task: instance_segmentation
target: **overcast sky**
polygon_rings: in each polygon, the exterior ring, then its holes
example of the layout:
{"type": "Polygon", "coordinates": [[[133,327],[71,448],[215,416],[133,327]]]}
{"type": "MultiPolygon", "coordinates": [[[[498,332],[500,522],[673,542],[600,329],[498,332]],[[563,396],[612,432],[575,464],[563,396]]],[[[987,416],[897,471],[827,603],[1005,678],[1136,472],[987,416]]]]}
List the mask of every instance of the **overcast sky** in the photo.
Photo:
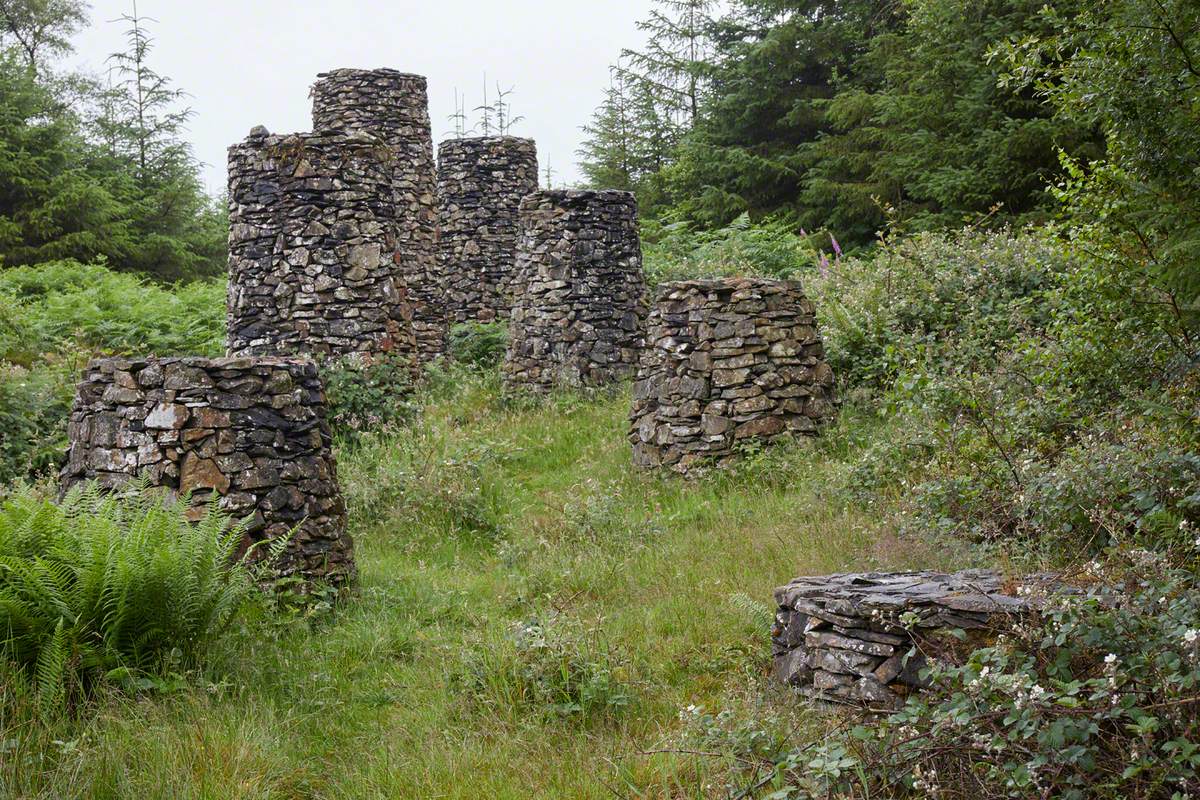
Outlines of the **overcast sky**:
{"type": "MultiPolygon", "coordinates": [[[[210,191],[224,190],[225,150],[259,123],[276,133],[310,130],[309,88],[318,72],[338,67],[389,67],[428,76],[434,145],[452,133],[453,90],[466,91],[468,108],[480,104],[486,71],[490,97],[498,80],[504,89],[514,86],[514,111],[526,118],[511,131],[537,140],[542,169],[549,160],[556,183],[579,180],[575,152],[581,138],[580,129],[598,104],[608,80],[608,68],[622,48],[641,44],[636,22],[646,16],[651,0],[245,0],[138,0],[138,12],[158,21],[150,24],[155,43],[150,65],[189,93],[194,116],[188,130],[210,191]]],[[[103,72],[105,55],[123,46],[121,14],[130,11],[132,0],[92,0],[92,25],[76,37],[76,63],[95,72],[103,72]]]]}

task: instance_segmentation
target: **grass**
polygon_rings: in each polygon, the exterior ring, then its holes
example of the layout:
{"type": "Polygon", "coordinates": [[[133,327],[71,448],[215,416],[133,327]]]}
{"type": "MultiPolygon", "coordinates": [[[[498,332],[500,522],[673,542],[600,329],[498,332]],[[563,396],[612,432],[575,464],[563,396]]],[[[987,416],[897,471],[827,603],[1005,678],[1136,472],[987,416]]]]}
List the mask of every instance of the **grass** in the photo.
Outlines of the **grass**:
{"type": "Polygon", "coordinates": [[[691,705],[777,721],[783,727],[824,723],[768,681],[771,589],[797,575],[874,567],[945,566],[946,554],[891,536],[899,499],[857,506],[832,489],[874,423],[848,409],[822,442],[803,442],[750,455],[738,470],[687,480],[633,470],[624,434],[628,396],[560,396],[539,404],[505,404],[492,377],[471,376],[441,384],[414,425],[370,436],[340,455],[339,473],[349,502],[362,582],[356,594],[328,613],[254,614],[212,669],[164,692],[134,698],[108,694],[81,721],[36,725],[15,688],[0,681],[0,796],[118,798],[702,798],[727,796],[728,759],[690,754],[680,710],[691,705]]]}

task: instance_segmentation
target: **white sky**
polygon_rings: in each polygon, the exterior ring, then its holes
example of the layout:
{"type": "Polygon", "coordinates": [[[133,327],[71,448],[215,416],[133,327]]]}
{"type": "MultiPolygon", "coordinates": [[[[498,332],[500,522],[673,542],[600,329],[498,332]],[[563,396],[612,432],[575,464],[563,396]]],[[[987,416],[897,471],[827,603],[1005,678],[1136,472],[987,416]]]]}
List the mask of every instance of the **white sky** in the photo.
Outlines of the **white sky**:
{"type": "MultiPolygon", "coordinates": [[[[189,93],[194,115],[188,132],[211,192],[225,188],[225,150],[260,123],[275,133],[310,130],[309,88],[318,72],[339,67],[389,67],[427,76],[435,145],[451,133],[454,88],[467,92],[467,108],[480,104],[485,71],[491,98],[498,80],[504,89],[515,86],[514,111],[525,118],[511,132],[537,139],[541,168],[549,161],[556,185],[579,180],[575,152],[581,138],[580,126],[588,122],[608,83],[608,68],[623,47],[638,47],[643,40],[635,22],[647,16],[651,0],[423,0],[138,0],[139,13],[157,20],[150,28],[156,41],[150,65],[189,93]]],[[[132,0],[92,0],[92,25],[76,36],[75,64],[100,74],[107,54],[122,47],[125,22],[112,22],[130,9],[132,0]]]]}

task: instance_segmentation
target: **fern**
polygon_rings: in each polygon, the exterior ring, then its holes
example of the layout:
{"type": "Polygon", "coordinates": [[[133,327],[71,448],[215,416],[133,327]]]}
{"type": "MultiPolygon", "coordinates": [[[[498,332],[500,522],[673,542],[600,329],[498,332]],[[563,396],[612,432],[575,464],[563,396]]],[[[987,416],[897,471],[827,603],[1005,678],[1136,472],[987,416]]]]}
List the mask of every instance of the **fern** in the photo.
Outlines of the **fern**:
{"type": "MultiPolygon", "coordinates": [[[[234,559],[244,530],[212,506],[196,525],[186,519],[187,498],[170,501],[141,482],[118,495],[105,494],[94,485],[70,491],[58,505],[27,492],[19,492],[0,505],[0,654],[28,678],[45,712],[63,708],[106,674],[129,675],[195,668],[225,632],[255,586],[258,570],[234,559]]],[[[275,542],[268,549],[272,560],[280,555],[282,544],[275,542]]]]}

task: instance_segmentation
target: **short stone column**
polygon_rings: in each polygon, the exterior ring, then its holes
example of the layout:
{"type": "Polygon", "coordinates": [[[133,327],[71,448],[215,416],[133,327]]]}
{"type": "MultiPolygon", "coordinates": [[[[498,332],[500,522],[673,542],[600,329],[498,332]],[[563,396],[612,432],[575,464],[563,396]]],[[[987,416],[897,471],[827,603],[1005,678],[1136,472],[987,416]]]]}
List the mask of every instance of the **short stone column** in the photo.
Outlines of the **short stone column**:
{"type": "MultiPolygon", "coordinates": [[[[69,453],[60,476],[63,491],[80,482],[94,480],[106,488],[116,488],[136,476],[144,476],[150,484],[181,493],[191,492],[196,503],[216,499],[220,508],[239,519],[250,518],[242,552],[256,542],[281,537],[296,529],[277,567],[286,575],[344,585],[356,576],[352,542],[346,528],[346,510],[338,482],[322,385],[314,362],[302,358],[190,358],[93,359],[81,377],[68,427],[69,453]]],[[[254,551],[261,558],[267,547],[254,551]]]]}
{"type": "Polygon", "coordinates": [[[402,295],[403,283],[392,257],[395,242],[391,232],[394,214],[389,150],[369,134],[332,132],[271,135],[257,127],[244,142],[229,149],[229,203],[230,211],[228,313],[228,351],[234,355],[339,354],[413,350],[412,333],[402,295]]]}
{"type": "Polygon", "coordinates": [[[920,674],[930,656],[953,664],[972,650],[993,642],[998,634],[1010,629],[1021,615],[1038,611],[1048,593],[1059,590],[1054,576],[1046,574],[1027,576],[1017,586],[991,570],[971,570],[953,573],[917,572],[847,574],[801,577],[775,590],[777,613],[772,635],[775,677],[815,699],[841,703],[858,704],[886,710],[900,706],[904,697],[926,685],[920,674]],[[965,641],[950,631],[964,631],[965,641]]]}
{"type": "Polygon", "coordinates": [[[813,434],[834,413],[832,371],[823,360],[823,347],[817,331],[813,304],[805,297],[798,281],[732,278],[673,282],[661,285],[647,325],[647,345],[641,356],[632,405],[629,434],[635,464],[646,467],[668,466],[682,472],[701,459],[722,463],[734,457],[740,444],[750,440],[767,441],[788,433],[813,434]]]}
{"type": "Polygon", "coordinates": [[[638,233],[636,201],[632,193],[612,190],[544,190],[529,195],[521,201],[517,257],[512,288],[514,300],[508,348],[502,370],[505,386],[544,392],[559,386],[604,386],[632,375],[644,340],[645,290],[638,233]]]}
{"type": "Polygon", "coordinates": [[[511,304],[508,287],[515,261],[519,208],[522,198],[538,189],[538,168],[536,146],[533,140],[508,136],[490,136],[452,139],[442,142],[438,150],[439,253],[441,274],[445,283],[450,323],[485,322],[508,318],[511,304]]]}
{"type": "Polygon", "coordinates": [[[314,129],[354,130],[366,132],[380,139],[392,152],[392,185],[395,201],[395,260],[406,290],[406,300],[411,306],[411,323],[419,363],[423,364],[445,353],[447,324],[444,294],[437,264],[437,226],[435,165],[425,77],[386,69],[339,69],[319,74],[312,89],[314,129]]]}

